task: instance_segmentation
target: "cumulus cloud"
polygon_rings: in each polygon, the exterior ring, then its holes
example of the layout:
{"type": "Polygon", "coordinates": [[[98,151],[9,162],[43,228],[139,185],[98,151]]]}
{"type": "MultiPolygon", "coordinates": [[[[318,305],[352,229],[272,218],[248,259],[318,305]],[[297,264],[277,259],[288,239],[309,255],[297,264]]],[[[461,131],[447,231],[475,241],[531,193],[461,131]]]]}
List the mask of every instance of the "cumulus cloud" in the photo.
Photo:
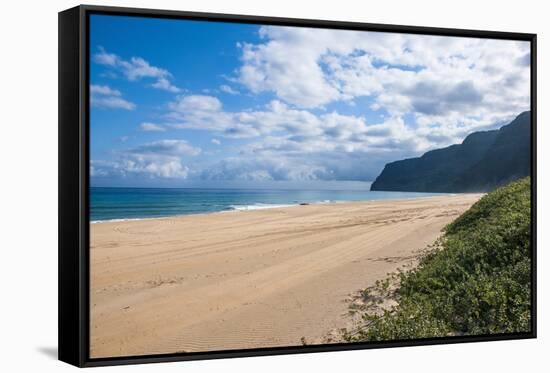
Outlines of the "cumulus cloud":
{"type": "Polygon", "coordinates": [[[303,110],[290,109],[287,105],[275,100],[266,105],[265,110],[225,111],[220,100],[214,96],[197,95],[179,96],[168,105],[170,111],[165,115],[169,122],[165,125],[175,128],[190,128],[214,131],[225,137],[240,138],[251,138],[277,131],[287,130],[293,132],[308,132],[314,130],[319,123],[315,115],[303,110]]]}
{"type": "Polygon", "coordinates": [[[154,89],[155,88],[168,91],[173,93],[177,93],[181,91],[181,89],[173,85],[167,78],[164,77],[160,77],[156,82],[151,85],[154,89]]]}
{"type": "Polygon", "coordinates": [[[215,145],[221,145],[221,141],[217,139],[213,138],[212,140],[211,138],[211,143],[215,145]]]}
{"type": "Polygon", "coordinates": [[[459,112],[463,118],[477,118],[483,121],[489,116],[499,115],[500,119],[509,118],[529,108],[529,43],[516,41],[352,31],[270,26],[260,28],[261,42],[254,44],[246,43],[242,45],[242,65],[239,69],[236,80],[253,93],[272,92],[285,103],[302,108],[317,108],[339,101],[349,101],[359,97],[371,97],[376,102],[371,109],[402,115],[411,114],[425,121],[432,119],[434,124],[439,117],[459,112]]]}
{"type": "Polygon", "coordinates": [[[212,112],[217,111],[221,109],[222,105],[221,101],[217,98],[212,96],[202,95],[189,95],[185,96],[180,96],[174,101],[169,104],[169,108],[173,110],[173,112],[178,113],[183,113],[195,111],[212,112]]]}
{"type": "Polygon", "coordinates": [[[128,61],[115,54],[107,52],[103,47],[99,47],[97,53],[93,55],[93,61],[97,63],[119,71],[130,81],[135,81],[144,78],[150,78],[155,79],[155,82],[150,85],[155,88],[175,93],[181,92],[181,89],[171,83],[172,75],[170,72],[165,69],[151,65],[148,61],[140,57],[131,57],[128,61]]]}
{"type": "MultiPolygon", "coordinates": [[[[265,43],[256,45],[245,43],[242,49],[243,66],[240,68],[238,80],[255,94],[265,91],[273,91],[278,98],[301,107],[310,108],[325,104],[331,101],[338,99],[340,94],[337,89],[326,80],[321,67],[316,60],[323,52],[323,47],[318,44],[313,44],[307,47],[298,42],[292,37],[288,38],[289,43],[281,43],[278,39],[284,31],[280,28],[269,29],[261,28],[261,36],[269,40],[265,43]]],[[[301,32],[302,28],[295,28],[296,37],[308,37],[301,32]]]]}
{"type": "Polygon", "coordinates": [[[124,99],[120,91],[113,89],[108,86],[104,85],[90,85],[90,104],[95,107],[115,109],[134,110],[136,106],[135,104],[124,99]]]}
{"type": "MultiPolygon", "coordinates": [[[[167,121],[164,126],[174,128],[212,131],[221,137],[255,139],[272,147],[277,140],[280,147],[286,146],[302,153],[317,151],[336,150],[350,152],[367,149],[372,144],[380,145],[380,136],[392,137],[394,141],[410,140],[414,150],[422,150],[427,146],[422,139],[415,139],[416,133],[407,127],[401,117],[391,116],[381,123],[367,123],[365,117],[339,114],[335,111],[319,114],[306,110],[293,108],[277,100],[273,100],[259,110],[225,111],[220,100],[212,96],[192,95],[190,96],[179,96],[168,105],[171,111],[166,114],[167,121]]],[[[257,149],[257,143],[251,142],[248,147],[257,149]]]]}
{"type": "Polygon", "coordinates": [[[190,170],[188,166],[184,164],[185,157],[192,157],[200,154],[201,149],[194,147],[184,140],[168,139],[147,143],[122,151],[117,152],[113,160],[105,161],[97,160],[93,161],[91,170],[92,176],[99,177],[103,176],[116,177],[129,177],[136,176],[154,178],[186,179],[188,177],[190,170]]]}
{"type": "MultiPolygon", "coordinates": [[[[245,139],[247,143],[240,145],[239,156],[232,156],[204,171],[202,177],[208,179],[219,179],[223,176],[229,179],[296,180],[333,179],[371,180],[380,170],[382,159],[390,154],[394,156],[411,156],[428,149],[437,141],[431,141],[406,125],[400,116],[388,116],[381,122],[369,123],[364,117],[340,114],[335,111],[317,114],[307,110],[294,108],[275,99],[258,110],[226,111],[218,98],[211,96],[191,95],[178,97],[168,105],[167,121],[162,126],[174,129],[186,129],[203,130],[228,139],[245,139]]],[[[211,143],[218,143],[218,139],[213,139],[211,143]]]]}

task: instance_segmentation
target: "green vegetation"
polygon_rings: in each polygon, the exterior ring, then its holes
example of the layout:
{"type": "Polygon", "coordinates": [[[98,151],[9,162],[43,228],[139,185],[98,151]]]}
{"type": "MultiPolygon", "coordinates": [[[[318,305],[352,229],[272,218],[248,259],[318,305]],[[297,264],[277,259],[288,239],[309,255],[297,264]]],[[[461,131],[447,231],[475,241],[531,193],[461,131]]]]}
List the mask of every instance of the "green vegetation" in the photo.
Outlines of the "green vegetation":
{"type": "Polygon", "coordinates": [[[531,135],[531,117],[530,112],[524,112],[516,117],[513,121],[497,130],[474,132],[467,136],[462,143],[443,148],[430,151],[420,157],[401,160],[387,164],[371,186],[371,190],[402,191],[431,192],[464,192],[489,191],[513,181],[530,175],[531,135]]]}
{"type": "Polygon", "coordinates": [[[446,227],[444,237],[423,254],[417,267],[409,271],[402,270],[362,292],[363,302],[361,324],[355,330],[345,331],[343,336],[346,341],[370,341],[436,337],[458,335],[473,335],[530,331],[531,277],[530,244],[530,178],[525,178],[498,189],[484,196],[466,212],[446,227]],[[390,305],[385,307],[381,306],[382,299],[391,300],[390,305]]]}

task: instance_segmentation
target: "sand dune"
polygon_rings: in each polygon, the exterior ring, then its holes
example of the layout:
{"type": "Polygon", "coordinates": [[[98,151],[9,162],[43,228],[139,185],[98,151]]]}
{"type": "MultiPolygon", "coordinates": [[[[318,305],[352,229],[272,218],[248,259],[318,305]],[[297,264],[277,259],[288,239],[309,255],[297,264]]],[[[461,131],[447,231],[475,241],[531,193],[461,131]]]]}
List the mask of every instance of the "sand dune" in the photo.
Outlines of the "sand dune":
{"type": "Polygon", "coordinates": [[[303,336],[307,341],[320,342],[328,331],[346,326],[347,299],[352,292],[370,285],[404,264],[414,261],[416,251],[435,241],[444,226],[468,208],[481,196],[470,194],[395,201],[378,201],[289,207],[241,212],[233,212],[160,219],[92,224],[91,229],[91,357],[99,357],[299,345],[303,336]]]}

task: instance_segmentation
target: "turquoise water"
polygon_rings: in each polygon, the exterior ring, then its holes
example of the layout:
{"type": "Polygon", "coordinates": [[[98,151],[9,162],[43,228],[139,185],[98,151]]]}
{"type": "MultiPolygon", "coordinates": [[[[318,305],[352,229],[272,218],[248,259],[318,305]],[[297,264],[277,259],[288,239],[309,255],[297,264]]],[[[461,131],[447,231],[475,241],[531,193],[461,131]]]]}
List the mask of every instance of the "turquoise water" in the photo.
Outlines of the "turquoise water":
{"type": "Polygon", "coordinates": [[[278,207],[297,205],[301,203],[333,203],[337,202],[413,198],[431,196],[438,194],[402,192],[388,192],[361,190],[272,190],[236,189],[154,188],[115,188],[94,187],[90,189],[90,222],[111,220],[154,218],[172,216],[238,210],[251,210],[278,207]]]}

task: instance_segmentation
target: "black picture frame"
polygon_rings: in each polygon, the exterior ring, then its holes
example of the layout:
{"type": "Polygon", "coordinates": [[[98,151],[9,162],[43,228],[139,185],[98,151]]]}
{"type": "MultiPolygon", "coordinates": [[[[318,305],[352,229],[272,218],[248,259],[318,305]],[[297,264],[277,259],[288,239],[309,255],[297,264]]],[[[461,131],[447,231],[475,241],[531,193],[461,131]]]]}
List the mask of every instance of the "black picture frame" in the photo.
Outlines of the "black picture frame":
{"type": "Polygon", "coordinates": [[[59,360],[80,367],[86,367],[129,364],[259,356],[410,346],[536,338],[537,323],[536,280],[536,189],[537,182],[536,159],[537,96],[536,81],[536,34],[377,24],[351,22],[192,12],[81,5],[59,13],[59,64],[58,68],[59,90],[59,212],[58,231],[59,235],[58,258],[59,265],[58,326],[59,360]],[[532,257],[531,280],[532,288],[531,331],[526,333],[500,334],[375,342],[301,346],[187,353],[177,353],[106,358],[90,358],[89,347],[89,165],[89,17],[93,14],[99,14],[240,23],[388,32],[528,41],[531,45],[531,168],[532,172],[531,195],[531,253],[532,257]]]}

